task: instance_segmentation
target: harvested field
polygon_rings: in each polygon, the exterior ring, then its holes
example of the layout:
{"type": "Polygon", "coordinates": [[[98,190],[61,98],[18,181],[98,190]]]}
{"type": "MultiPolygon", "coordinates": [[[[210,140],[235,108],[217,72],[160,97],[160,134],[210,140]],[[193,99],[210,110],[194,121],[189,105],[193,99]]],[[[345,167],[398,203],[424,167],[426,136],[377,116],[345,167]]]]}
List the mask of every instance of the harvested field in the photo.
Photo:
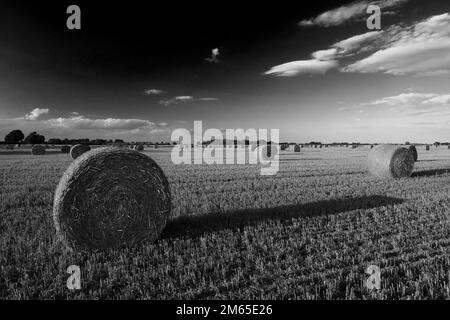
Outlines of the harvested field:
{"type": "Polygon", "coordinates": [[[142,244],[131,248],[92,253],[75,253],[67,251],[57,240],[52,218],[53,195],[60,177],[73,160],[59,152],[36,158],[24,149],[20,152],[0,150],[0,298],[79,299],[111,298],[198,299],[206,298],[255,299],[422,299],[449,298],[450,244],[450,150],[443,147],[425,151],[425,147],[418,147],[419,158],[411,178],[385,181],[371,176],[367,171],[368,148],[329,148],[305,148],[301,153],[281,152],[279,173],[274,176],[260,176],[258,166],[242,165],[173,165],[170,159],[170,149],[149,149],[143,153],[152,157],[163,169],[168,179],[172,196],[172,216],[161,236],[154,244],[142,244]],[[381,267],[381,290],[369,292],[363,285],[368,276],[364,271],[371,263],[381,267]],[[66,289],[67,267],[73,264],[79,265],[82,272],[82,290],[70,291],[66,289]]]}

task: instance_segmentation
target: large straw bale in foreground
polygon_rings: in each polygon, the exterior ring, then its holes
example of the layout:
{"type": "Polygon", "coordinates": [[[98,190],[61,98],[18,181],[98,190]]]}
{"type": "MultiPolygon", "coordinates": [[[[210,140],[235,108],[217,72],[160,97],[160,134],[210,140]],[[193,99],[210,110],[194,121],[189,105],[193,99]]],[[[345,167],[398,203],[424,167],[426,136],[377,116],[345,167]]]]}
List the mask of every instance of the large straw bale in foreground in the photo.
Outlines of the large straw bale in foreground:
{"type": "Polygon", "coordinates": [[[71,159],[76,159],[83,154],[91,149],[89,145],[77,144],[73,146],[72,146],[70,150],[70,156],[73,158],[71,159]]]}
{"type": "Polygon", "coordinates": [[[83,155],[74,161],[69,167],[61,179],[55,193],[53,211],[53,217],[58,236],[67,245],[75,249],[98,249],[115,248],[123,246],[130,246],[143,241],[153,242],[160,234],[165,225],[171,209],[171,201],[169,184],[161,168],[150,158],[143,154],[132,150],[116,148],[99,148],[83,155]]]}
{"type": "Polygon", "coordinates": [[[33,145],[31,150],[31,154],[34,155],[44,155],[46,153],[46,149],[45,146],[41,145],[33,145]]]}
{"type": "Polygon", "coordinates": [[[406,148],[394,145],[378,145],[369,151],[368,160],[368,164],[369,172],[376,177],[385,178],[399,178],[411,176],[414,168],[414,159],[412,153],[406,148]]]}

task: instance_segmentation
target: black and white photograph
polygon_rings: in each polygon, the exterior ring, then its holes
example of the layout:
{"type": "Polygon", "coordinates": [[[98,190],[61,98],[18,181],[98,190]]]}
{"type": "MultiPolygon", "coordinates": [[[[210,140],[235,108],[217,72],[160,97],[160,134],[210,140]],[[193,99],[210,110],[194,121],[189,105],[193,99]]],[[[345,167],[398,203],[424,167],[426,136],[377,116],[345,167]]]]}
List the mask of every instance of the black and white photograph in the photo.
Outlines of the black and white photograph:
{"type": "Polygon", "coordinates": [[[49,1],[0,1],[0,300],[118,300],[173,301],[161,315],[203,318],[251,315],[267,319],[283,311],[278,302],[314,300],[450,300],[450,1],[444,0],[277,1],[268,3],[248,1],[49,1]]]}

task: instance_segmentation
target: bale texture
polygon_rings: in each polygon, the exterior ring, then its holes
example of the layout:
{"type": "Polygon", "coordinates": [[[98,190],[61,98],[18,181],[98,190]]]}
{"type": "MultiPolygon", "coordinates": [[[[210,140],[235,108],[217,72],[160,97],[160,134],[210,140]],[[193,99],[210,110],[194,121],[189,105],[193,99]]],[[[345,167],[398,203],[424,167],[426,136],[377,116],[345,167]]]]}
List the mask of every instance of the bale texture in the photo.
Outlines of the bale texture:
{"type": "Polygon", "coordinates": [[[73,146],[72,146],[70,150],[70,156],[73,158],[71,159],[76,159],[83,154],[91,149],[89,145],[86,145],[78,144],[73,146]]]}
{"type": "Polygon", "coordinates": [[[418,160],[418,153],[416,147],[412,145],[412,146],[409,147],[409,150],[412,154],[415,162],[419,161],[418,160]]]}
{"type": "Polygon", "coordinates": [[[65,145],[61,147],[61,153],[67,153],[65,154],[69,153],[71,149],[70,147],[71,146],[65,145]]]}
{"type": "Polygon", "coordinates": [[[368,164],[369,172],[376,177],[385,178],[395,178],[410,177],[414,168],[414,159],[412,153],[406,148],[394,145],[379,145],[370,150],[368,157],[368,164]]]}
{"type": "Polygon", "coordinates": [[[34,155],[42,155],[46,153],[46,149],[45,146],[41,145],[33,145],[31,150],[31,154],[34,155]]]}
{"type": "Polygon", "coordinates": [[[67,245],[76,250],[108,249],[129,246],[145,241],[152,242],[157,239],[165,225],[171,210],[171,196],[168,182],[161,168],[150,158],[143,154],[132,150],[115,148],[99,148],[83,155],[73,162],[66,171],[60,181],[55,193],[53,209],[53,217],[58,237],[67,245]]]}

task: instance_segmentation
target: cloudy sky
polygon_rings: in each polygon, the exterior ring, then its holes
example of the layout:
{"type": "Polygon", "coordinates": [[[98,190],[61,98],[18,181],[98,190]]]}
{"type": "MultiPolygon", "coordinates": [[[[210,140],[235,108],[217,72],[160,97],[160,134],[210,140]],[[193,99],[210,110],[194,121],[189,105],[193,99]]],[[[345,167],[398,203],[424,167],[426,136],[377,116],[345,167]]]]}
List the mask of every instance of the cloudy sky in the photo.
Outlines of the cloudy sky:
{"type": "Polygon", "coordinates": [[[35,130],[50,138],[120,138],[132,141],[168,141],[174,128],[192,128],[194,120],[203,120],[203,128],[280,128],[280,140],[285,141],[433,142],[450,140],[450,3],[446,0],[439,1],[401,0],[364,1],[303,1],[277,2],[277,6],[243,6],[242,2],[225,2],[197,1],[193,4],[169,2],[163,5],[147,1],[128,1],[120,6],[104,1],[40,1],[38,7],[33,1],[28,5],[4,1],[0,6],[0,138],[13,129],[21,129],[25,134],[35,130]],[[77,3],[81,9],[81,30],[67,30],[66,25],[66,7],[77,3]],[[366,9],[371,3],[381,7],[381,30],[368,30],[366,9]]]}

